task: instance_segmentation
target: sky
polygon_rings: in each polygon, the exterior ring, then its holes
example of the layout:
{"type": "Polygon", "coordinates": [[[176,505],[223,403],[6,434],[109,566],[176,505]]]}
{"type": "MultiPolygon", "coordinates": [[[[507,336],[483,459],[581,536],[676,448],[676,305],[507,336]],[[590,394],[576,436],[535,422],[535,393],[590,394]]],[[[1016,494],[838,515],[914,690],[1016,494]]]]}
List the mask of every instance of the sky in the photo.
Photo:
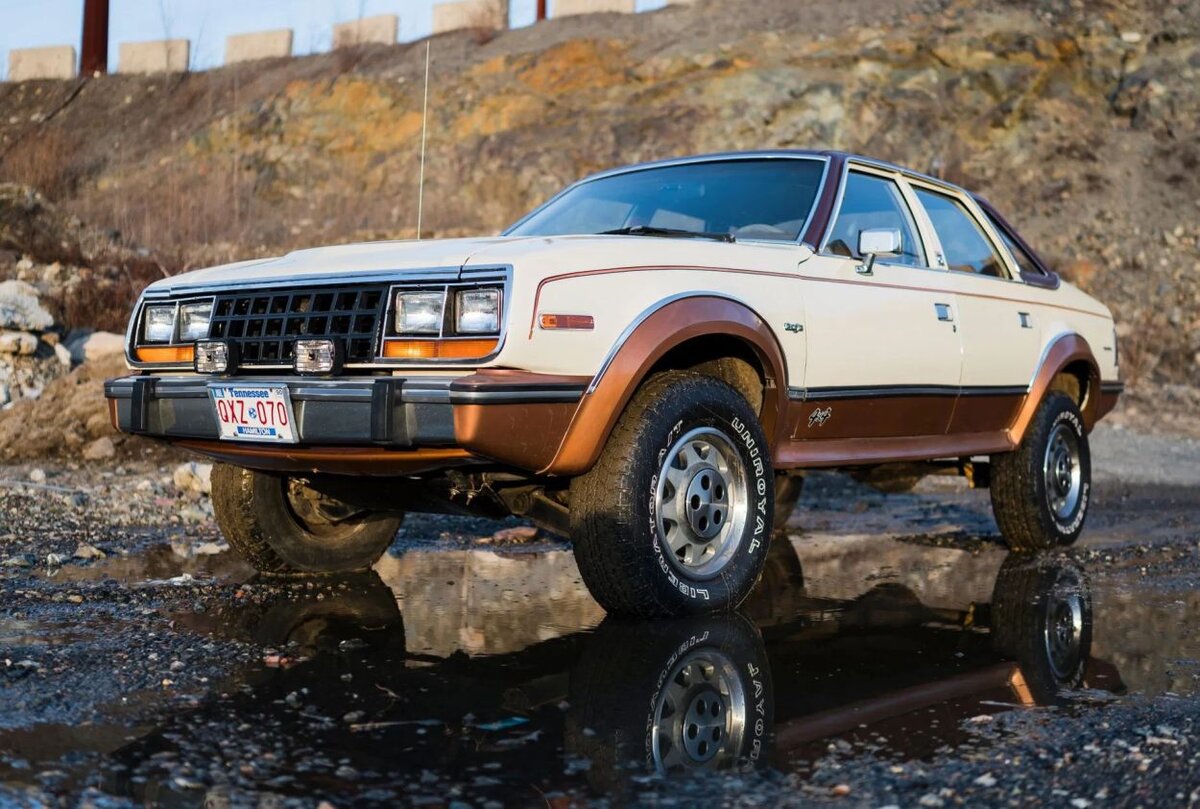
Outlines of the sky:
{"type": "MultiPolygon", "coordinates": [[[[377,14],[399,14],[401,42],[425,38],[431,31],[434,0],[110,0],[110,70],[115,70],[119,43],[167,38],[186,38],[192,42],[192,69],[204,69],[221,64],[226,35],[278,28],[294,29],[294,50],[297,55],[328,50],[334,23],[377,14]]],[[[0,74],[7,75],[8,51],[14,48],[73,44],[78,54],[82,23],[83,0],[0,0],[0,74]]],[[[536,0],[510,0],[510,23],[515,27],[532,24],[536,11],[536,0]]],[[[640,11],[662,7],[666,0],[637,0],[640,11]]],[[[554,0],[549,1],[552,16],[554,0]]]]}

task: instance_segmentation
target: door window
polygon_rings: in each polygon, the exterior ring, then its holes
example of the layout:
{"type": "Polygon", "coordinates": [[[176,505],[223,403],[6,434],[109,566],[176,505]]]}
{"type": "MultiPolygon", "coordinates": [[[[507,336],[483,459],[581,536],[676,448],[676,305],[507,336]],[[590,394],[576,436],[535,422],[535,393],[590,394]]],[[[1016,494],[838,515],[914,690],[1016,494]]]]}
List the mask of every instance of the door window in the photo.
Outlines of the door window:
{"type": "Polygon", "coordinates": [[[863,230],[890,229],[899,231],[901,236],[901,254],[884,257],[880,261],[918,267],[927,266],[922,247],[916,235],[917,231],[910,212],[895,182],[885,178],[854,172],[850,172],[843,199],[827,243],[827,251],[833,254],[859,259],[864,258],[858,254],[859,235],[863,230]]]}
{"type": "Polygon", "coordinates": [[[944,256],[950,270],[1003,278],[1007,277],[1002,260],[990,241],[962,203],[950,196],[917,187],[916,194],[927,213],[940,240],[944,256]]]}
{"type": "Polygon", "coordinates": [[[1021,272],[1039,275],[1043,275],[1042,270],[1025,249],[1013,239],[1009,232],[989,213],[988,218],[995,232],[999,234],[1001,239],[1009,251],[1021,272]]]}

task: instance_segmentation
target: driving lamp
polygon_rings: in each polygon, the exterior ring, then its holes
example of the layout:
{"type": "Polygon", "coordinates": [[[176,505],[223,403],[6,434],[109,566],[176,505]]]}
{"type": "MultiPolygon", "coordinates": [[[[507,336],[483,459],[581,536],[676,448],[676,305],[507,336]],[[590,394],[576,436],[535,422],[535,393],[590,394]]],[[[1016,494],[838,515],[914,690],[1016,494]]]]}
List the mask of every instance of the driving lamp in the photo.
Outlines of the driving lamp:
{"type": "Polygon", "coordinates": [[[442,328],[445,297],[443,291],[427,292],[402,292],[397,295],[395,327],[397,334],[439,334],[442,328]]]}
{"type": "Polygon", "coordinates": [[[173,341],[175,330],[175,316],[176,308],[174,304],[168,305],[153,305],[146,308],[144,316],[143,336],[146,343],[169,343],[173,341]]]}
{"type": "Polygon", "coordinates": [[[456,296],[456,334],[493,334],[499,331],[500,290],[492,288],[465,290],[458,292],[456,296]]]}
{"type": "Polygon", "coordinates": [[[179,310],[179,329],[181,342],[189,342],[206,338],[209,333],[209,327],[214,303],[210,300],[205,302],[186,304],[182,305],[179,310]]]}
{"type": "Polygon", "coordinates": [[[330,340],[305,339],[296,341],[294,348],[294,367],[297,372],[308,374],[326,374],[335,372],[341,366],[341,343],[330,340]]]}
{"type": "Polygon", "coordinates": [[[231,371],[233,366],[231,345],[221,341],[202,341],[195,344],[194,368],[197,373],[210,374],[223,374],[231,371]]]}

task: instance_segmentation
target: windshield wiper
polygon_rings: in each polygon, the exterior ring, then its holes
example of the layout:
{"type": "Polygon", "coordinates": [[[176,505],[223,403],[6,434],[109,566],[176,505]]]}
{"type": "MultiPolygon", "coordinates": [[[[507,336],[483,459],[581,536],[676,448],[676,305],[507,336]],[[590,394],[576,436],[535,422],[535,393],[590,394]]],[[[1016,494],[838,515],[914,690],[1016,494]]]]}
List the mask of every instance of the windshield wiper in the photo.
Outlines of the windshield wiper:
{"type": "Polygon", "coordinates": [[[732,243],[736,241],[735,237],[730,233],[703,232],[680,229],[645,226],[634,226],[605,231],[599,235],[618,235],[647,236],[683,238],[697,238],[710,239],[723,242],[732,243]]]}

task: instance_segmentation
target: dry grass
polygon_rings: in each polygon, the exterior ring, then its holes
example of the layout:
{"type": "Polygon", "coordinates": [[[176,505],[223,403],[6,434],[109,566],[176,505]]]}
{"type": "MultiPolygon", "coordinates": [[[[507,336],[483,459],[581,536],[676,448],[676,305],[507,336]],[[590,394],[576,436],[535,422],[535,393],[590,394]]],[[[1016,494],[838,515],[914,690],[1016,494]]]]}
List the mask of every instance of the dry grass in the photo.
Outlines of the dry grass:
{"type": "Polygon", "coordinates": [[[66,134],[58,130],[49,130],[25,137],[16,143],[0,160],[0,181],[13,182],[35,188],[52,199],[64,199],[74,193],[85,173],[84,168],[75,157],[78,151],[77,146],[66,134]]]}

